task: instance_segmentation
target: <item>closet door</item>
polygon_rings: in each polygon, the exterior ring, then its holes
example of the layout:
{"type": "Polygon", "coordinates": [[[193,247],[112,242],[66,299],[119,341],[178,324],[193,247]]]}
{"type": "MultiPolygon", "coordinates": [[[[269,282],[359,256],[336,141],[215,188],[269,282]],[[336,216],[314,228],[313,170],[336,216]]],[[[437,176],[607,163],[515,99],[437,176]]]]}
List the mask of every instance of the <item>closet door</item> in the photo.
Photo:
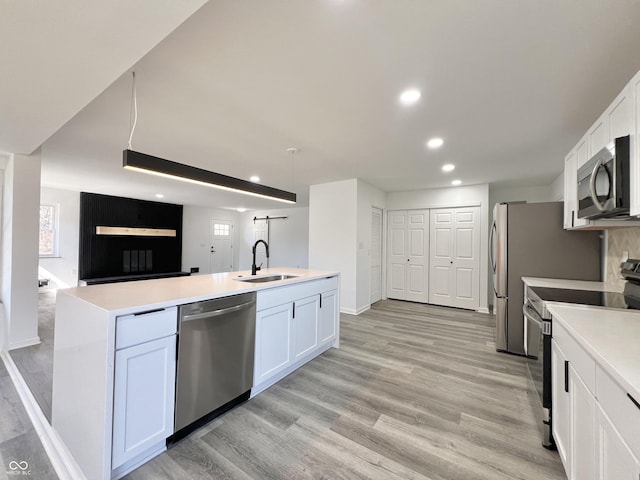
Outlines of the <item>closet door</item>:
{"type": "Polygon", "coordinates": [[[479,271],[480,243],[480,207],[458,207],[455,208],[432,209],[430,214],[431,232],[429,267],[429,303],[475,310],[479,305],[479,271]]]}
{"type": "Polygon", "coordinates": [[[429,210],[404,210],[402,211],[389,211],[388,216],[388,250],[387,277],[387,297],[390,298],[428,303],[428,288],[429,214],[429,210]]]}

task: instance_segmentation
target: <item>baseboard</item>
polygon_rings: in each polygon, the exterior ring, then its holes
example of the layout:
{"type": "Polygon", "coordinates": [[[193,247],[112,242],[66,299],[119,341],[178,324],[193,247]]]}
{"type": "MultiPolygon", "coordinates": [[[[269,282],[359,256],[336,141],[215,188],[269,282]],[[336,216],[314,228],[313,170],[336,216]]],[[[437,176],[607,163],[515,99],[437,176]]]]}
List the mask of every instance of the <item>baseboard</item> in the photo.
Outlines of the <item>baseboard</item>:
{"type": "Polygon", "coordinates": [[[58,477],[61,480],[87,480],[72,456],[60,438],[47,420],[12,359],[6,350],[0,351],[0,357],[3,361],[25,409],[58,477]]]}
{"type": "Polygon", "coordinates": [[[365,306],[358,309],[352,309],[340,307],[340,313],[343,313],[351,315],[358,315],[370,309],[371,308],[370,304],[365,306]]]}
{"type": "Polygon", "coordinates": [[[489,314],[490,312],[488,308],[486,307],[481,307],[476,310],[478,313],[482,313],[489,314]]]}
{"type": "Polygon", "coordinates": [[[9,348],[9,350],[13,350],[40,344],[41,340],[39,336],[35,336],[18,342],[12,343],[10,343],[9,348]]]}

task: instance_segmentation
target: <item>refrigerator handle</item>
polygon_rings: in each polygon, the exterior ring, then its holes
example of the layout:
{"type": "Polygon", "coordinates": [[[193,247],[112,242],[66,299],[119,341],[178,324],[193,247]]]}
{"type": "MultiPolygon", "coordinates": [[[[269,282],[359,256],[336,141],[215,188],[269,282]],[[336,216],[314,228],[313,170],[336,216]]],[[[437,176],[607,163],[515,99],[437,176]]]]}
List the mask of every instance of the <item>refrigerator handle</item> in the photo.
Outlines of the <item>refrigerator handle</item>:
{"type": "MultiPolygon", "coordinates": [[[[495,274],[496,270],[496,264],[494,256],[494,246],[495,234],[497,227],[494,219],[492,226],[490,234],[489,245],[490,243],[490,249],[489,253],[492,270],[495,274]]],[[[495,291],[495,286],[494,289],[495,291]]]]}

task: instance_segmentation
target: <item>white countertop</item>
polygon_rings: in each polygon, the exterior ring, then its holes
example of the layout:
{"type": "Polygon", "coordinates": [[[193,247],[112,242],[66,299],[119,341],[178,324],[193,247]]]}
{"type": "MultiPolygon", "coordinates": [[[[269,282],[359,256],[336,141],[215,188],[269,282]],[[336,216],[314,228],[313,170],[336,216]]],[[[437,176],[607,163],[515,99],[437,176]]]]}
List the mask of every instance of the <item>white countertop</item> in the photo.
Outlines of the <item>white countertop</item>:
{"type": "Polygon", "coordinates": [[[640,398],[640,311],[634,310],[612,309],[571,304],[547,302],[546,306],[553,316],[553,322],[558,322],[566,328],[578,342],[602,367],[613,378],[629,393],[636,398],[640,398]]]}
{"type": "Polygon", "coordinates": [[[621,293],[624,288],[616,284],[594,281],[588,281],[564,279],[543,278],[531,277],[521,277],[524,284],[531,287],[560,288],[596,291],[603,291],[621,293]]]}
{"type": "Polygon", "coordinates": [[[250,271],[244,271],[135,281],[86,286],[59,290],[57,295],[70,295],[107,311],[119,314],[125,314],[143,310],[161,308],[215,298],[288,285],[310,280],[338,275],[340,272],[308,269],[275,267],[259,270],[257,277],[278,274],[294,274],[297,278],[261,283],[242,282],[235,279],[242,277],[251,277],[250,271]]]}

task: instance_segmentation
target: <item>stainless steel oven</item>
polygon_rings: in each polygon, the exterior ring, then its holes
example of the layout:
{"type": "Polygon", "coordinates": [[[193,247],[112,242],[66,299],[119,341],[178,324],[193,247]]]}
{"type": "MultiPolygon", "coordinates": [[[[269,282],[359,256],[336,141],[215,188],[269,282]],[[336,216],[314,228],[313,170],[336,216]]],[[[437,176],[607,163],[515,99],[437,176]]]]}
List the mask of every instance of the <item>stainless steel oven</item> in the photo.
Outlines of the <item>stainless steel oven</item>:
{"type": "Polygon", "coordinates": [[[629,170],[630,150],[630,136],[624,136],[616,139],[598,152],[583,165],[578,168],[577,177],[578,217],[592,219],[610,217],[628,217],[630,201],[630,174],[629,170]]]}
{"type": "Polygon", "coordinates": [[[549,449],[556,449],[552,434],[551,385],[551,326],[550,315],[546,313],[547,318],[542,318],[545,313],[544,302],[529,289],[527,289],[523,311],[525,338],[524,346],[527,359],[527,370],[529,387],[528,392],[536,415],[543,446],[549,449]]]}

